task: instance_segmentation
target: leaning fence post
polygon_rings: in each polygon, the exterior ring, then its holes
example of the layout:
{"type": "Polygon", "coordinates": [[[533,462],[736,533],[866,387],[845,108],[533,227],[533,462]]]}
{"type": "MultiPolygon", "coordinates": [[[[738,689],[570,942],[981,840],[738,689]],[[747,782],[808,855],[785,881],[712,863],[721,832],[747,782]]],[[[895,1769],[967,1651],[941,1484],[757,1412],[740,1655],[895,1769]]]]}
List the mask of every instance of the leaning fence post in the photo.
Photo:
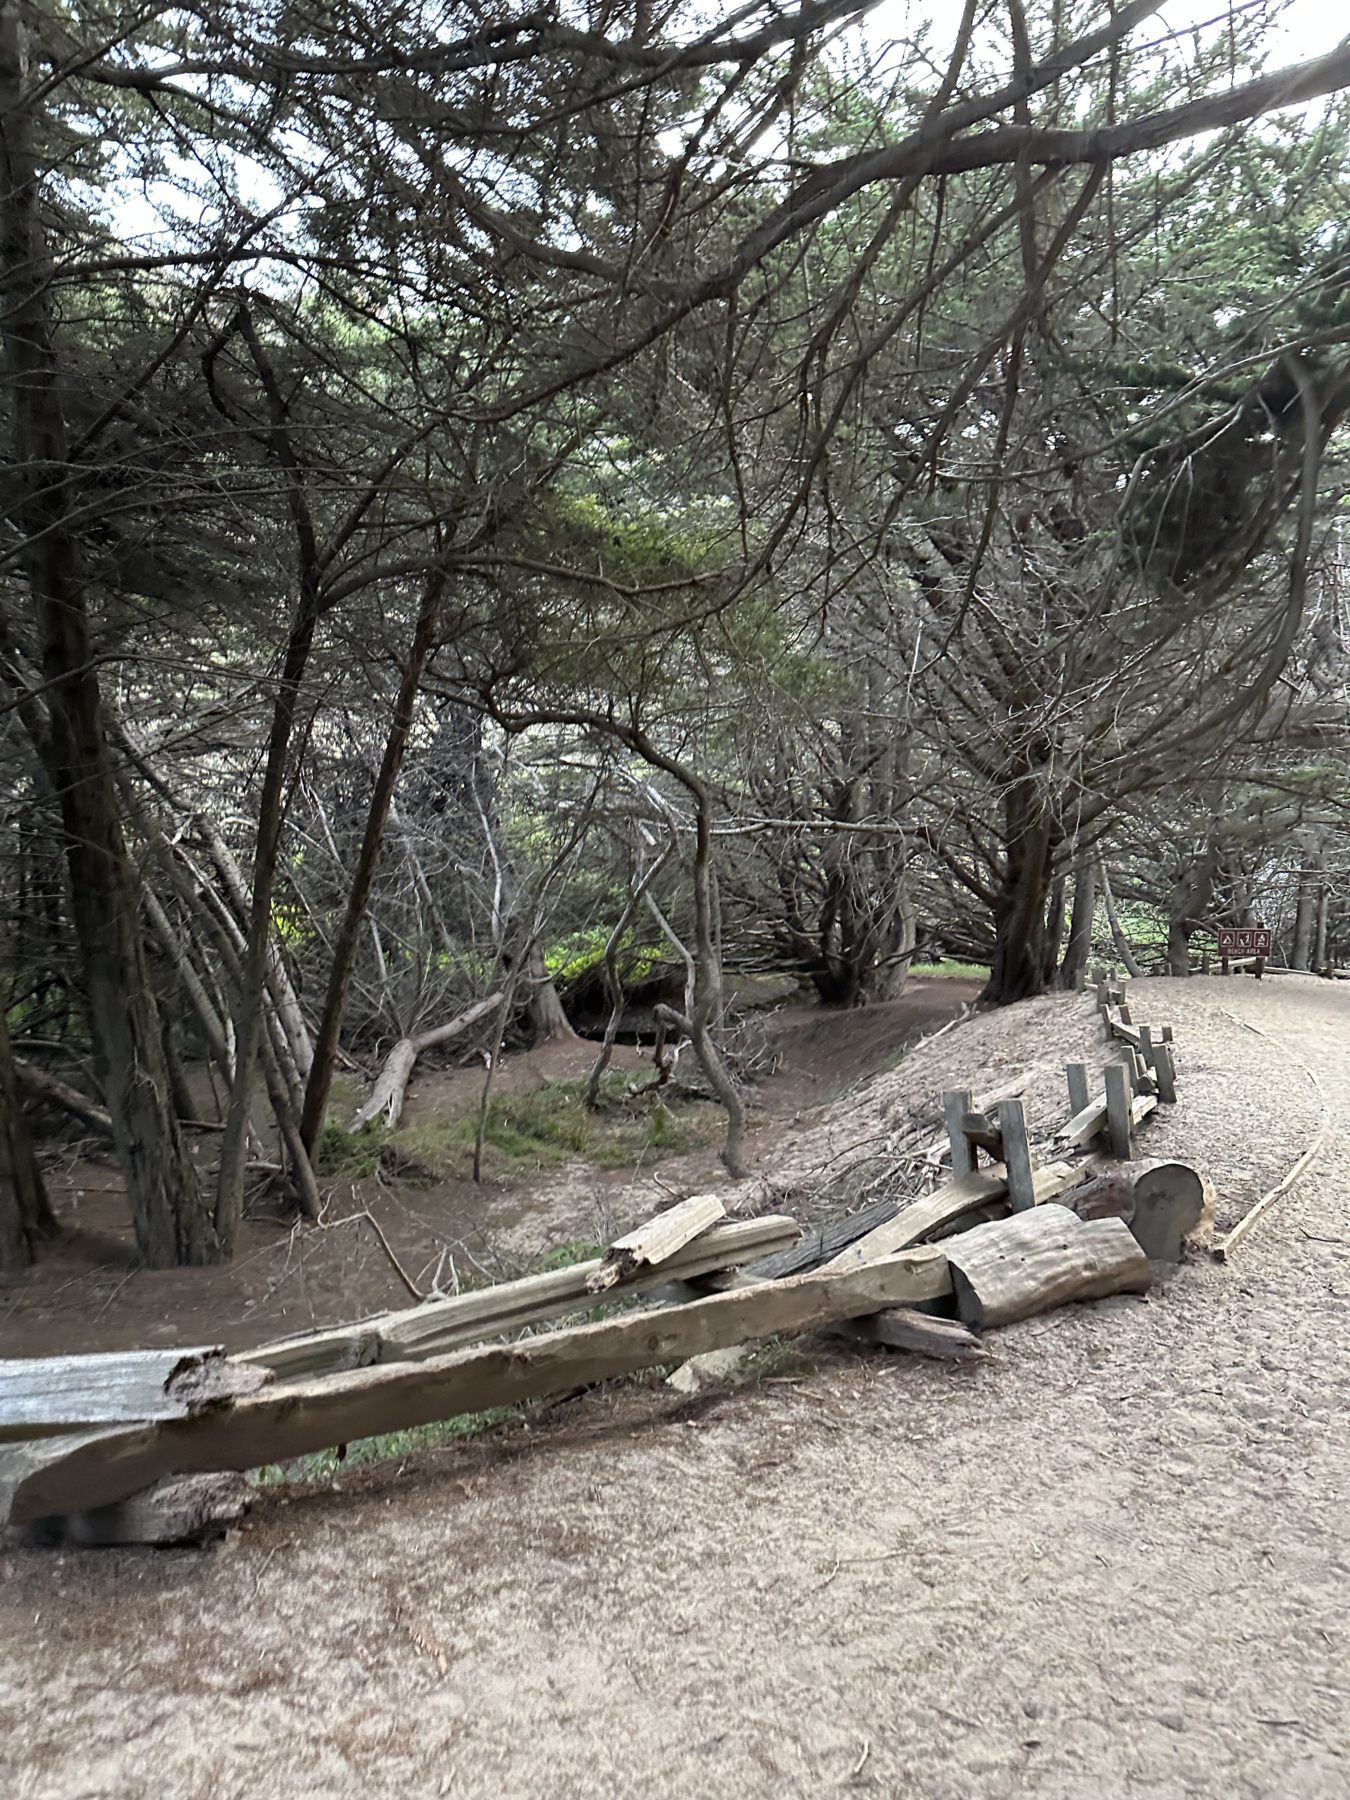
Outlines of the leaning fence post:
{"type": "Polygon", "coordinates": [[[1013,1211],[1027,1210],[1035,1205],[1035,1193],[1024,1107],[1020,1100],[1012,1099],[998,1103],[997,1114],[1003,1149],[1003,1158],[1007,1174],[1008,1191],[1013,1211]]]}
{"type": "Polygon", "coordinates": [[[973,1096],[971,1090],[947,1090],[942,1095],[942,1111],[950,1146],[952,1172],[954,1177],[960,1177],[973,1172],[975,1160],[971,1145],[964,1129],[965,1116],[973,1110],[973,1096]]]}
{"type": "Polygon", "coordinates": [[[1111,1062],[1106,1065],[1104,1072],[1109,1136],[1112,1155],[1121,1160],[1129,1160],[1132,1154],[1132,1100],[1129,1070],[1124,1062],[1111,1062]]]}
{"type": "Polygon", "coordinates": [[[1172,1044],[1165,1041],[1154,1048],[1154,1071],[1159,1101],[1173,1105],[1176,1101],[1175,1068],[1172,1044]]]}

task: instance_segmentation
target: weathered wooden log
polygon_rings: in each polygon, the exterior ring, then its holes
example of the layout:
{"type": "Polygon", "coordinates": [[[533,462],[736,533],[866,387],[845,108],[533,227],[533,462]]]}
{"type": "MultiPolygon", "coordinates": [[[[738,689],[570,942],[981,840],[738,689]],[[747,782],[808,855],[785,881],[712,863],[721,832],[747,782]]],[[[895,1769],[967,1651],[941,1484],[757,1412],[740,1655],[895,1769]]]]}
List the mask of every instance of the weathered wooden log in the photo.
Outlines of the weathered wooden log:
{"type": "Polygon", "coordinates": [[[725,1205],[717,1195],[692,1195],[614,1241],[586,1279],[586,1287],[593,1292],[601,1291],[633,1277],[643,1268],[664,1264],[676,1253],[725,1216],[725,1205]]]}
{"type": "MultiPolygon", "coordinates": [[[[420,1360],[591,1307],[595,1301],[587,1282],[601,1264],[597,1259],[384,1314],[355,1324],[290,1337],[240,1353],[240,1360],[265,1366],[283,1381],[403,1360],[420,1360]]],[[[612,1295],[642,1293],[660,1285],[734,1267],[795,1242],[800,1228],[789,1218],[772,1215],[759,1219],[718,1222],[666,1260],[659,1269],[643,1268],[611,1289],[612,1295]]]]}
{"type": "Polygon", "coordinates": [[[1133,1184],[1134,1206],[1130,1222],[1132,1232],[1150,1260],[1173,1263],[1181,1260],[1187,1240],[1203,1232],[1212,1218],[1213,1199],[1210,1187],[1207,1206],[1206,1183],[1198,1171],[1183,1162],[1161,1160],[1143,1165],[1135,1175],[1133,1184]]]}
{"type": "Polygon", "coordinates": [[[1124,1291],[1145,1292],[1152,1283],[1148,1258],[1121,1219],[1108,1218],[1084,1222],[1064,1206],[1046,1205],[978,1226],[945,1242],[959,1317],[974,1330],[982,1331],[1041,1313],[1075,1300],[1092,1300],[1124,1291]]]}
{"type": "Polygon", "coordinates": [[[1203,1233],[1212,1219],[1213,1189],[1191,1165],[1173,1160],[1156,1159],[1123,1164],[1077,1190],[1062,1202],[1084,1220],[1115,1216],[1125,1221],[1151,1261],[1179,1262],[1187,1240],[1203,1233]]]}
{"type": "Polygon", "coordinates": [[[270,1378],[266,1370],[229,1357],[218,1347],[6,1360],[0,1363],[0,1441],[13,1441],[79,1431],[93,1425],[183,1418],[258,1391],[270,1378]]]}
{"type": "Polygon", "coordinates": [[[171,1474],[252,1467],[281,1462],[340,1443],[561,1393],[768,1335],[801,1333],[846,1318],[938,1297],[951,1289],[947,1261],[942,1252],[924,1247],[848,1272],[822,1272],[738,1290],[677,1307],[637,1313],[422,1362],[380,1366],[291,1385],[278,1384],[215,1414],[21,1445],[0,1453],[0,1518],[15,1523],[111,1504],[171,1474]]]}
{"type": "Polygon", "coordinates": [[[241,1521],[249,1507],[252,1491],[242,1473],[224,1472],[167,1478],[144,1491],[119,1502],[81,1512],[44,1517],[23,1528],[22,1541],[38,1545],[68,1545],[85,1547],[146,1546],[198,1546],[220,1537],[241,1521]]]}
{"type": "Polygon", "coordinates": [[[351,1129],[357,1130],[382,1115],[390,1130],[397,1126],[402,1112],[408,1084],[419,1056],[428,1050],[453,1040],[490,1015],[502,1004],[504,995],[499,992],[487,997],[440,1027],[398,1040],[389,1053],[368,1099],[353,1117],[351,1129]]]}

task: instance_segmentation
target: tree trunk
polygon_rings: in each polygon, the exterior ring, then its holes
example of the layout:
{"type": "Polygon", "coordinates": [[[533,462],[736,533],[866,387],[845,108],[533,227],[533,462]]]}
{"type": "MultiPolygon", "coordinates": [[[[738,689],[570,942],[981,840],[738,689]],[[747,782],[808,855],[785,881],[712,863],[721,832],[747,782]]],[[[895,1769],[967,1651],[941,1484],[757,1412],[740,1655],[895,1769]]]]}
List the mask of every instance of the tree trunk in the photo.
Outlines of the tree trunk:
{"type": "Polygon", "coordinates": [[[297,597],[276,688],[258,816],[248,930],[235,1017],[235,1064],[218,1175],[214,1223],[226,1254],[230,1253],[242,1215],[247,1143],[272,954],[272,904],[280,849],[290,751],[300,691],[323,606],[318,545],[300,464],[289,433],[287,403],[244,304],[230,327],[244,337],[264,395],[272,454],[283,475],[297,551],[298,579],[297,597]]]}
{"type": "Polygon", "coordinates": [[[1100,881],[1114,947],[1128,975],[1133,979],[1139,979],[1143,973],[1121,924],[1108,872],[1104,862],[1099,865],[1100,881]]]}
{"type": "Polygon", "coordinates": [[[426,583],[382,758],[368,808],[361,848],[352,878],[343,920],[336,935],[324,1008],[316,1036],[300,1126],[301,1141],[311,1156],[322,1130],[339,1046],[340,1034],[360,930],[378,866],[396,786],[414,716],[421,679],[436,642],[441,598],[446,578],[444,569],[437,569],[426,583]]]}
{"type": "Polygon", "coordinates": [[[575,1040],[577,1035],[570,1024],[555,987],[547,972],[543,954],[537,943],[533,943],[527,961],[527,974],[530,985],[529,1012],[532,1040],[535,1046],[557,1040],[575,1040]]]}
{"type": "Polygon", "coordinates": [[[1053,881],[1047,914],[1046,931],[1046,959],[1044,975],[1045,987],[1052,985],[1058,964],[1066,913],[1066,878],[1062,874],[1053,881]]]}
{"type": "Polygon", "coordinates": [[[1320,972],[1327,966],[1328,956],[1328,889],[1324,881],[1318,886],[1314,938],[1314,968],[1320,972]]]}
{"type": "Polygon", "coordinates": [[[1189,976],[1189,941],[1193,932],[1202,922],[1202,914],[1209,906],[1218,865],[1218,854],[1213,842],[1208,842],[1203,851],[1179,871],[1169,897],[1168,918],[1168,953],[1169,973],[1177,978],[1189,976]]]}
{"type": "Polygon", "coordinates": [[[101,694],[67,486],[65,430],[46,306],[47,264],[23,83],[24,49],[16,6],[0,6],[0,194],[3,217],[3,329],[17,465],[12,516],[25,541],[21,556],[34,604],[50,720],[46,767],[61,807],[74,927],[81,954],[92,1033],[140,1255],[155,1268],[212,1261],[220,1252],[170,1101],[162,1034],[140,930],[139,881],[122,833],[113,770],[103,725],[101,694]]]}
{"type": "Polygon", "coordinates": [[[1004,795],[1004,858],[994,905],[995,946],[989,979],[980,996],[980,1005],[1001,1006],[1038,995],[1047,988],[1047,918],[1054,876],[1055,830],[1040,804],[1038,785],[1031,776],[1023,776],[1010,783],[1004,795]]]}
{"type": "Polygon", "coordinates": [[[55,1236],[58,1231],[19,1101],[18,1084],[3,1006],[0,1006],[0,1271],[20,1268],[34,1260],[41,1240],[55,1236]]]}
{"type": "Polygon", "coordinates": [[[1068,940],[1060,971],[1059,985],[1066,990],[1076,989],[1084,977],[1090,956],[1097,892],[1096,860],[1085,854],[1080,854],[1075,863],[1073,901],[1068,940]]]}
{"type": "Polygon", "coordinates": [[[1322,857],[1319,847],[1309,843],[1303,851],[1303,863],[1298,876],[1296,912],[1293,941],[1290,957],[1290,968],[1305,971],[1313,966],[1314,937],[1322,857]]]}

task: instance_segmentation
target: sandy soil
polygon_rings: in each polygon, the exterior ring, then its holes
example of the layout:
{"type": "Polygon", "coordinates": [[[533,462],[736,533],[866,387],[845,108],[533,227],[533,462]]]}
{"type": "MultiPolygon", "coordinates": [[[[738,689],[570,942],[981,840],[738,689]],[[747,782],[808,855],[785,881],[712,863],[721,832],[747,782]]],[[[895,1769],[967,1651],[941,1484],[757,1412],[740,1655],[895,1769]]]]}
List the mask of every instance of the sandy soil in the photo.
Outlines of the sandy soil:
{"type": "MultiPolygon", "coordinates": [[[[1292,978],[1140,984],[1137,1017],[1170,1018],[1180,1046],[1181,1104],[1149,1137],[1149,1150],[1191,1154],[1217,1177],[1222,1225],[1286,1169],[1326,1118],[1327,1152],[1228,1266],[1188,1264],[1155,1295],[1072,1310],[998,1334],[994,1361],[957,1372],[900,1358],[827,1357],[818,1370],[691,1405],[633,1388],[576,1402],[527,1427],[344,1476],[337,1491],[265,1498],[248,1530],[214,1553],[0,1552],[0,1792],[15,1798],[254,1795],[677,1796],[690,1800],[851,1792],[958,1800],[1026,1796],[1350,1796],[1350,1392],[1340,1329],[1350,1291],[1350,990],[1292,978]]],[[[1089,1022],[1070,999],[973,1022],[915,1053],[920,1085],[959,1071],[978,1088],[1008,1043],[1055,1057],[1089,1022]]],[[[882,1130],[905,1101],[897,1069],[849,1101],[882,1130]]]]}

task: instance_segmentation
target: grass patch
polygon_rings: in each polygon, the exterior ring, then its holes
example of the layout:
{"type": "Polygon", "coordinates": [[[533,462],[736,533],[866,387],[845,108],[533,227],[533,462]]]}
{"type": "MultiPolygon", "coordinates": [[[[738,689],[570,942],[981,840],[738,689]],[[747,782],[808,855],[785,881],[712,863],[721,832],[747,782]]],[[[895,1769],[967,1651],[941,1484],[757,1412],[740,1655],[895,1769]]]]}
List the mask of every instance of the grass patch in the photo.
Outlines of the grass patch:
{"type": "Polygon", "coordinates": [[[341,1469],[364,1463],[401,1458],[420,1451],[438,1448],[455,1440],[477,1436],[524,1415],[520,1407],[500,1407],[355,1441],[347,1446],[345,1457],[340,1458],[336,1449],[323,1450],[285,1463],[265,1465],[248,1473],[249,1483],[258,1487],[332,1480],[341,1469]]]}
{"type": "Polygon", "coordinates": [[[911,965],[911,974],[925,978],[955,978],[987,980],[989,975],[989,966],[953,960],[944,960],[934,963],[915,963],[911,965]]]}
{"type": "Polygon", "coordinates": [[[376,1173],[390,1141],[390,1133],[382,1123],[375,1122],[355,1132],[330,1121],[324,1127],[317,1145],[314,1162],[315,1172],[319,1177],[349,1176],[355,1178],[367,1177],[376,1173]]]}

